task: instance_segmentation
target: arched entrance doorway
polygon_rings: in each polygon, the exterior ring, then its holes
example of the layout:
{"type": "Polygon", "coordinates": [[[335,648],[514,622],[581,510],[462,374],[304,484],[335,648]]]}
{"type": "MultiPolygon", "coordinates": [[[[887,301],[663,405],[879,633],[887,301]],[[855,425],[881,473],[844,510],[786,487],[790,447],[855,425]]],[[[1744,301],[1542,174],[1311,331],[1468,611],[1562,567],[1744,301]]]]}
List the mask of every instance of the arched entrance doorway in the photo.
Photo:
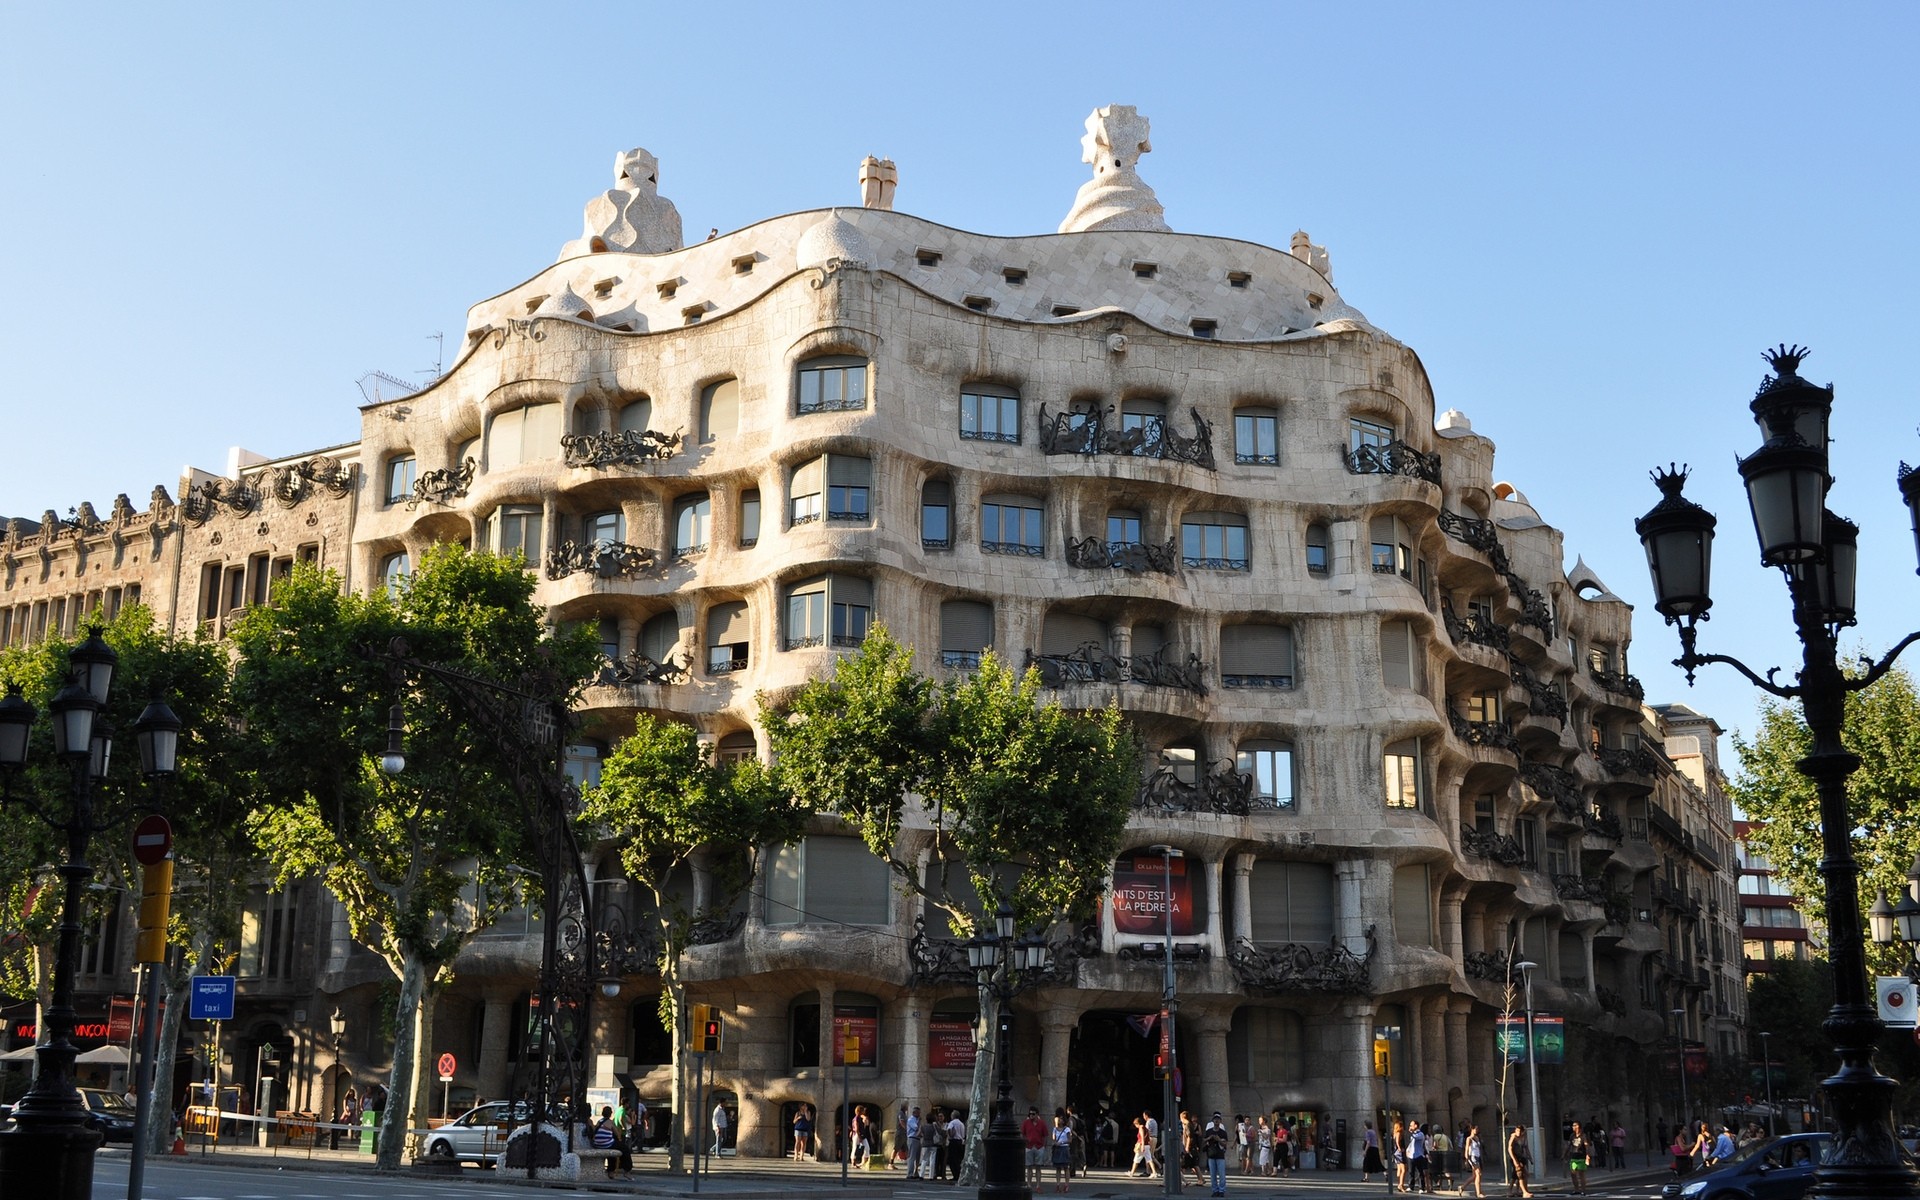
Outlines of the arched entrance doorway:
{"type": "Polygon", "coordinates": [[[1153,1076],[1153,1061],[1158,1042],[1157,1013],[1096,1010],[1083,1014],[1071,1036],[1066,1095],[1091,1126],[1110,1111],[1121,1126],[1121,1143],[1131,1146],[1131,1120],[1144,1111],[1160,1118],[1162,1103],[1162,1086],[1153,1076]]]}

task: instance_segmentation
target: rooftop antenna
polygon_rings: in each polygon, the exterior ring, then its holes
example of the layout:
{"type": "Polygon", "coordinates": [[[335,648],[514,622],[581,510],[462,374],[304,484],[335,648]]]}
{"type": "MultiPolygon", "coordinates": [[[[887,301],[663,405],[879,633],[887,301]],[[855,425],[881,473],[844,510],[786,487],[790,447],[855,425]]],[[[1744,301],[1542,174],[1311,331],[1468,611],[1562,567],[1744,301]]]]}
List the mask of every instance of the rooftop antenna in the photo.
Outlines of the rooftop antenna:
{"type": "Polygon", "coordinates": [[[429,375],[428,383],[434,381],[441,377],[443,369],[444,349],[444,331],[437,331],[433,334],[427,336],[427,340],[434,340],[436,344],[435,366],[428,371],[424,369],[416,373],[429,375]]]}

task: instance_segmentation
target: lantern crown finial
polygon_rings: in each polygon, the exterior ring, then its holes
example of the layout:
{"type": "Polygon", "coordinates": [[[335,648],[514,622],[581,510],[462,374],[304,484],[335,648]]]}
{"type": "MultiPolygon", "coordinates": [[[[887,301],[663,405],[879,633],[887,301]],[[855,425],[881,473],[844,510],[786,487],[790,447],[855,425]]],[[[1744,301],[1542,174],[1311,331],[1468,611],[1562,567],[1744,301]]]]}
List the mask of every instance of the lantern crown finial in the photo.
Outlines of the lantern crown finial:
{"type": "Polygon", "coordinates": [[[1664,499],[1671,500],[1679,497],[1685,481],[1690,472],[1690,464],[1675,465],[1670,463],[1667,469],[1655,468],[1649,472],[1651,478],[1661,492],[1664,499]]]}
{"type": "Polygon", "coordinates": [[[1799,365],[1811,353],[1807,347],[1782,343],[1779,347],[1762,352],[1764,356],[1779,377],[1796,376],[1799,365]]]}

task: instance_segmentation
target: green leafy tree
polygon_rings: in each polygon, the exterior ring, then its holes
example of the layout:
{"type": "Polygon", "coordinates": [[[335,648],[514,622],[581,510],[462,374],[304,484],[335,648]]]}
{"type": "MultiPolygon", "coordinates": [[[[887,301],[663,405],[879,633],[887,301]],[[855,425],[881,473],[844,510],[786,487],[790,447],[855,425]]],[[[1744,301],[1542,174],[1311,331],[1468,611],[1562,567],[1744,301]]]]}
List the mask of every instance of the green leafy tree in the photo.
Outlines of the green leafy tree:
{"type": "MultiPolygon", "coordinates": [[[[1852,843],[1861,871],[1860,899],[1869,905],[1882,890],[1896,899],[1908,885],[1906,875],[1920,846],[1920,701],[1908,672],[1896,668],[1867,688],[1846,695],[1842,737],[1846,748],[1861,758],[1861,767],[1848,780],[1849,805],[1854,824],[1852,843]]],[[[1818,800],[1812,783],[1794,765],[1808,753],[1812,741],[1796,706],[1768,702],[1762,706],[1760,726],[1751,740],[1735,735],[1739,768],[1730,788],[1733,800],[1753,820],[1764,823],[1749,835],[1749,844],[1767,859],[1789,892],[1800,897],[1809,923],[1824,924],[1826,917],[1825,885],[1818,871],[1822,852],[1819,838],[1808,835],[1820,827],[1818,800]]],[[[1868,945],[1870,965],[1881,974],[1905,973],[1905,950],[1897,948],[1881,949],[1868,945]]]]}
{"type": "MultiPolygon", "coordinates": [[[[952,932],[977,934],[979,918],[1009,901],[1023,929],[1089,916],[1110,874],[1140,782],[1139,746],[1116,707],[1082,714],[1042,700],[1038,672],[1015,673],[988,653],[977,670],[937,686],[913,670],[913,653],[876,625],[856,654],[838,661],[831,679],[811,681],[778,710],[763,702],[763,714],[784,784],[816,807],[844,819],[891,868],[905,889],[944,909],[952,932]],[[951,888],[953,872],[962,872],[970,888],[951,888]],[[923,850],[932,858],[924,873],[918,861],[923,850]],[[977,897],[977,908],[953,897],[977,897]]],[[[977,1183],[996,1045],[987,1037],[975,1061],[966,1182],[977,1183]]],[[[982,1029],[996,1029],[999,1016],[991,989],[981,988],[982,1029]]]]}
{"type": "MultiPolygon", "coordinates": [[[[803,831],[808,811],[777,785],[757,760],[718,764],[690,726],[641,713],[632,732],[614,747],[603,765],[600,784],[589,792],[582,819],[593,834],[617,840],[627,880],[647,890],[652,906],[651,936],[663,985],[662,1018],[673,1033],[674,1112],[686,1114],[686,999],[680,959],[697,919],[723,918],[751,881],[761,847],[793,843],[803,831]],[[689,898],[675,886],[696,863],[702,868],[704,887],[689,898]]],[[[684,1120],[673,1126],[670,1167],[677,1172],[682,1167],[684,1120]]]]}
{"type": "Polygon", "coordinates": [[[429,1040],[435,999],[451,980],[454,961],[468,942],[524,897],[525,875],[512,869],[532,858],[524,807],[513,787],[517,754],[468,704],[430,680],[398,680],[378,652],[402,635],[414,657],[505,686],[524,687],[529,679],[548,681],[554,703],[569,704],[598,653],[583,629],[550,640],[544,610],[532,601],[534,582],[520,562],[440,544],[426,553],[410,583],[396,594],[349,595],[334,574],[300,569],[276,588],[271,605],[248,610],[234,631],[236,708],[259,737],[256,765],[262,801],[247,823],[280,883],[317,876],[345,908],[352,936],[380,956],[398,979],[393,1056],[378,1156],[382,1170],[399,1167],[407,1129],[429,1110],[429,1040]],[[381,771],[390,703],[406,700],[406,770],[395,776],[381,771]]]}

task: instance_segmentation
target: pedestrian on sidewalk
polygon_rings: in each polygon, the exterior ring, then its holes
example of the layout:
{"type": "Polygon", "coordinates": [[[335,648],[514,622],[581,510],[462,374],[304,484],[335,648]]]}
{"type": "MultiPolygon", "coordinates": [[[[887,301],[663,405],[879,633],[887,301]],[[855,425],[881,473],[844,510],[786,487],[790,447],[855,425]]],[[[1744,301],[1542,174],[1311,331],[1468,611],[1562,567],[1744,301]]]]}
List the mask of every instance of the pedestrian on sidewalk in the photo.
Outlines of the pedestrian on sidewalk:
{"type": "Polygon", "coordinates": [[[1624,1170],[1626,1165],[1625,1157],[1626,1133],[1623,1125],[1617,1119],[1610,1135],[1611,1167],[1615,1170],[1624,1170]]]}
{"type": "Polygon", "coordinates": [[[1532,1158],[1525,1128],[1518,1124],[1512,1126],[1506,1145],[1506,1150],[1510,1171],[1509,1195],[1517,1194],[1525,1200],[1532,1197],[1533,1193],[1528,1185],[1531,1172],[1532,1158]]]}
{"type": "Polygon", "coordinates": [[[1384,1173],[1385,1168],[1382,1158],[1379,1136],[1370,1119],[1364,1122],[1363,1142],[1364,1148],[1362,1168],[1363,1172],[1362,1183],[1369,1182],[1372,1173],[1379,1172],[1384,1173]]]}
{"type": "Polygon", "coordinates": [[[1470,1174],[1475,1197],[1479,1200],[1485,1196],[1482,1187],[1482,1178],[1484,1151],[1481,1137],[1477,1125],[1470,1125],[1464,1140],[1463,1147],[1467,1169],[1470,1174]]]}
{"type": "Polygon", "coordinates": [[[1216,1111],[1202,1133],[1203,1148],[1206,1158],[1211,1197],[1226,1197],[1226,1165],[1228,1134],[1220,1112],[1216,1111]]]}
{"type": "Polygon", "coordinates": [[[1568,1159],[1571,1188],[1574,1194],[1583,1195],[1587,1193],[1586,1176],[1592,1150],[1592,1141],[1581,1123],[1576,1121],[1571,1124],[1571,1131],[1568,1141],[1568,1159]]]}
{"type": "Polygon", "coordinates": [[[906,1167],[908,1180],[921,1178],[920,1160],[922,1155],[923,1127],[921,1112],[919,1106],[913,1106],[906,1122],[906,1138],[907,1154],[906,1167]]]}

